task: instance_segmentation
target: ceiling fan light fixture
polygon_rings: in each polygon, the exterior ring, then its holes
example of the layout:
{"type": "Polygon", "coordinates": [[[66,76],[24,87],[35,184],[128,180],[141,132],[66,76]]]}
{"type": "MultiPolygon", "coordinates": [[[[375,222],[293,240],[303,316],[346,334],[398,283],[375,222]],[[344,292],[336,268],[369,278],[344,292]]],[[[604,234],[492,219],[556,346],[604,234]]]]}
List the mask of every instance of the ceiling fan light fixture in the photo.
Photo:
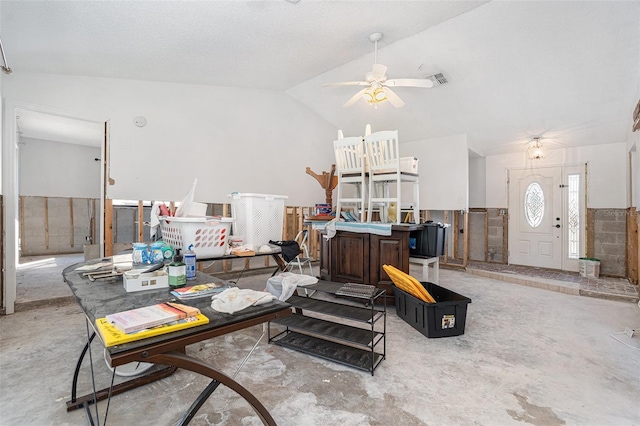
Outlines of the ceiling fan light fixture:
{"type": "Polygon", "coordinates": [[[405,105],[404,101],[390,88],[393,87],[407,87],[430,88],[434,86],[433,81],[423,78],[411,78],[389,79],[387,73],[387,66],[378,63],[377,52],[378,43],[383,37],[383,33],[374,33],[369,36],[370,41],[374,43],[374,61],[371,71],[367,72],[363,81],[349,81],[345,82],[324,84],[324,86],[369,86],[359,91],[348,100],[343,106],[348,107],[352,106],[361,98],[375,107],[379,104],[388,100],[394,107],[399,108],[405,105]]]}
{"type": "Polygon", "coordinates": [[[540,140],[540,137],[535,137],[528,145],[527,152],[528,158],[532,160],[537,159],[541,159],[545,158],[546,154],[546,149],[540,140]]]}
{"type": "Polygon", "coordinates": [[[383,89],[379,88],[374,89],[372,88],[368,88],[363,92],[362,97],[364,100],[373,105],[376,104],[381,103],[387,100],[386,94],[383,89]]]}

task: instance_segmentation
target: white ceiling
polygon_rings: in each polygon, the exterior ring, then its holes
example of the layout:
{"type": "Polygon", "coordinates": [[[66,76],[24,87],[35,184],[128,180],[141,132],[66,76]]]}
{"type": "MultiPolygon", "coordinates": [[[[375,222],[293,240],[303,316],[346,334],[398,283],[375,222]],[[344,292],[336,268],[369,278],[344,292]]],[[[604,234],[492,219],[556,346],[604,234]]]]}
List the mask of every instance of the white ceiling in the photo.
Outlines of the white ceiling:
{"type": "Polygon", "coordinates": [[[283,0],[261,1],[107,1],[5,1],[0,2],[0,32],[9,63],[14,72],[37,72],[283,90],[350,135],[363,133],[365,123],[371,123],[374,130],[399,129],[403,140],[418,140],[467,132],[471,149],[482,155],[519,150],[534,136],[542,136],[551,147],[624,142],[628,136],[632,112],[640,92],[640,1],[576,1],[570,2],[518,1],[480,2],[446,1],[324,1],[302,0],[297,4],[283,0]],[[450,83],[431,89],[396,88],[407,105],[398,110],[385,103],[376,110],[361,102],[346,110],[341,106],[358,89],[354,87],[322,87],[324,83],[361,79],[373,62],[373,46],[367,35],[379,31],[385,34],[379,45],[378,61],[388,66],[390,78],[418,78],[442,71],[450,83]]]}

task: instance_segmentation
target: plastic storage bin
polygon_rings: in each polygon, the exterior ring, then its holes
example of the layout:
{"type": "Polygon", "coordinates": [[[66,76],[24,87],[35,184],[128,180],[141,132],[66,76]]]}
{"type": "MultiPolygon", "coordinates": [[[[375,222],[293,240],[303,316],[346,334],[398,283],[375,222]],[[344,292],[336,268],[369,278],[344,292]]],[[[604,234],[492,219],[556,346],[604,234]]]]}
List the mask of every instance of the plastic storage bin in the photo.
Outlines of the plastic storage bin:
{"type": "Polygon", "coordinates": [[[437,223],[425,223],[421,229],[410,232],[410,256],[425,257],[435,257],[444,255],[446,236],[446,232],[447,226],[437,223]]]}
{"type": "Polygon", "coordinates": [[[231,199],[231,205],[232,215],[235,221],[233,231],[234,235],[244,235],[244,244],[252,244],[257,251],[261,245],[267,244],[270,240],[277,241],[282,240],[282,233],[284,221],[285,201],[288,197],[281,195],[277,195],[246,193],[233,193],[228,195],[231,199]]]}
{"type": "Polygon", "coordinates": [[[467,305],[471,303],[471,299],[432,283],[423,282],[421,283],[437,302],[433,304],[424,302],[394,286],[394,296],[397,315],[410,325],[428,338],[432,338],[456,336],[464,334],[466,319],[467,305]]]}
{"type": "Polygon", "coordinates": [[[195,251],[197,259],[203,259],[225,255],[228,244],[231,226],[233,222],[232,218],[209,217],[203,218],[179,217],[161,217],[160,219],[162,236],[163,240],[175,249],[181,249],[182,253],[186,253],[189,245],[193,244],[193,250],[195,251]]]}
{"type": "Polygon", "coordinates": [[[579,258],[579,271],[581,276],[589,278],[599,278],[600,266],[600,260],[593,258],[579,258]]]}

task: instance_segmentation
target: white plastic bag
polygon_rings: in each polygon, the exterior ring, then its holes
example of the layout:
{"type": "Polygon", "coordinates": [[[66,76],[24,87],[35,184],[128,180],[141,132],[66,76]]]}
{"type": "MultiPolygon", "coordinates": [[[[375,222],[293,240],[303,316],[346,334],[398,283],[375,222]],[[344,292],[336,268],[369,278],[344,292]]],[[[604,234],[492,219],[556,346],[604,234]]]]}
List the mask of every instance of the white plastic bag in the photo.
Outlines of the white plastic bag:
{"type": "Polygon", "coordinates": [[[290,272],[285,272],[270,278],[267,280],[266,291],[272,294],[282,301],[285,301],[292,296],[298,286],[305,286],[317,283],[318,279],[310,275],[298,274],[290,272]]]}
{"type": "Polygon", "coordinates": [[[195,178],[191,188],[185,197],[180,203],[178,207],[175,212],[175,217],[187,217],[191,210],[194,198],[196,186],[199,179],[195,178]]]}

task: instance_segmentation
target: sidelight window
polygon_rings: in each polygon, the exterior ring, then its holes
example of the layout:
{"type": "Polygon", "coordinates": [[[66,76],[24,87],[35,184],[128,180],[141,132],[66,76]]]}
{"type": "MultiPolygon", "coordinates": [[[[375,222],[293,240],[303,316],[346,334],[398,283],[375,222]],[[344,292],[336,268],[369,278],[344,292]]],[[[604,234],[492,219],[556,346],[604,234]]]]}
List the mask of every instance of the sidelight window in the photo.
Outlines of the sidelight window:
{"type": "Polygon", "coordinates": [[[567,201],[568,213],[567,234],[568,242],[568,257],[571,259],[579,259],[580,229],[580,201],[579,194],[580,174],[568,174],[568,197],[567,201]]]}

